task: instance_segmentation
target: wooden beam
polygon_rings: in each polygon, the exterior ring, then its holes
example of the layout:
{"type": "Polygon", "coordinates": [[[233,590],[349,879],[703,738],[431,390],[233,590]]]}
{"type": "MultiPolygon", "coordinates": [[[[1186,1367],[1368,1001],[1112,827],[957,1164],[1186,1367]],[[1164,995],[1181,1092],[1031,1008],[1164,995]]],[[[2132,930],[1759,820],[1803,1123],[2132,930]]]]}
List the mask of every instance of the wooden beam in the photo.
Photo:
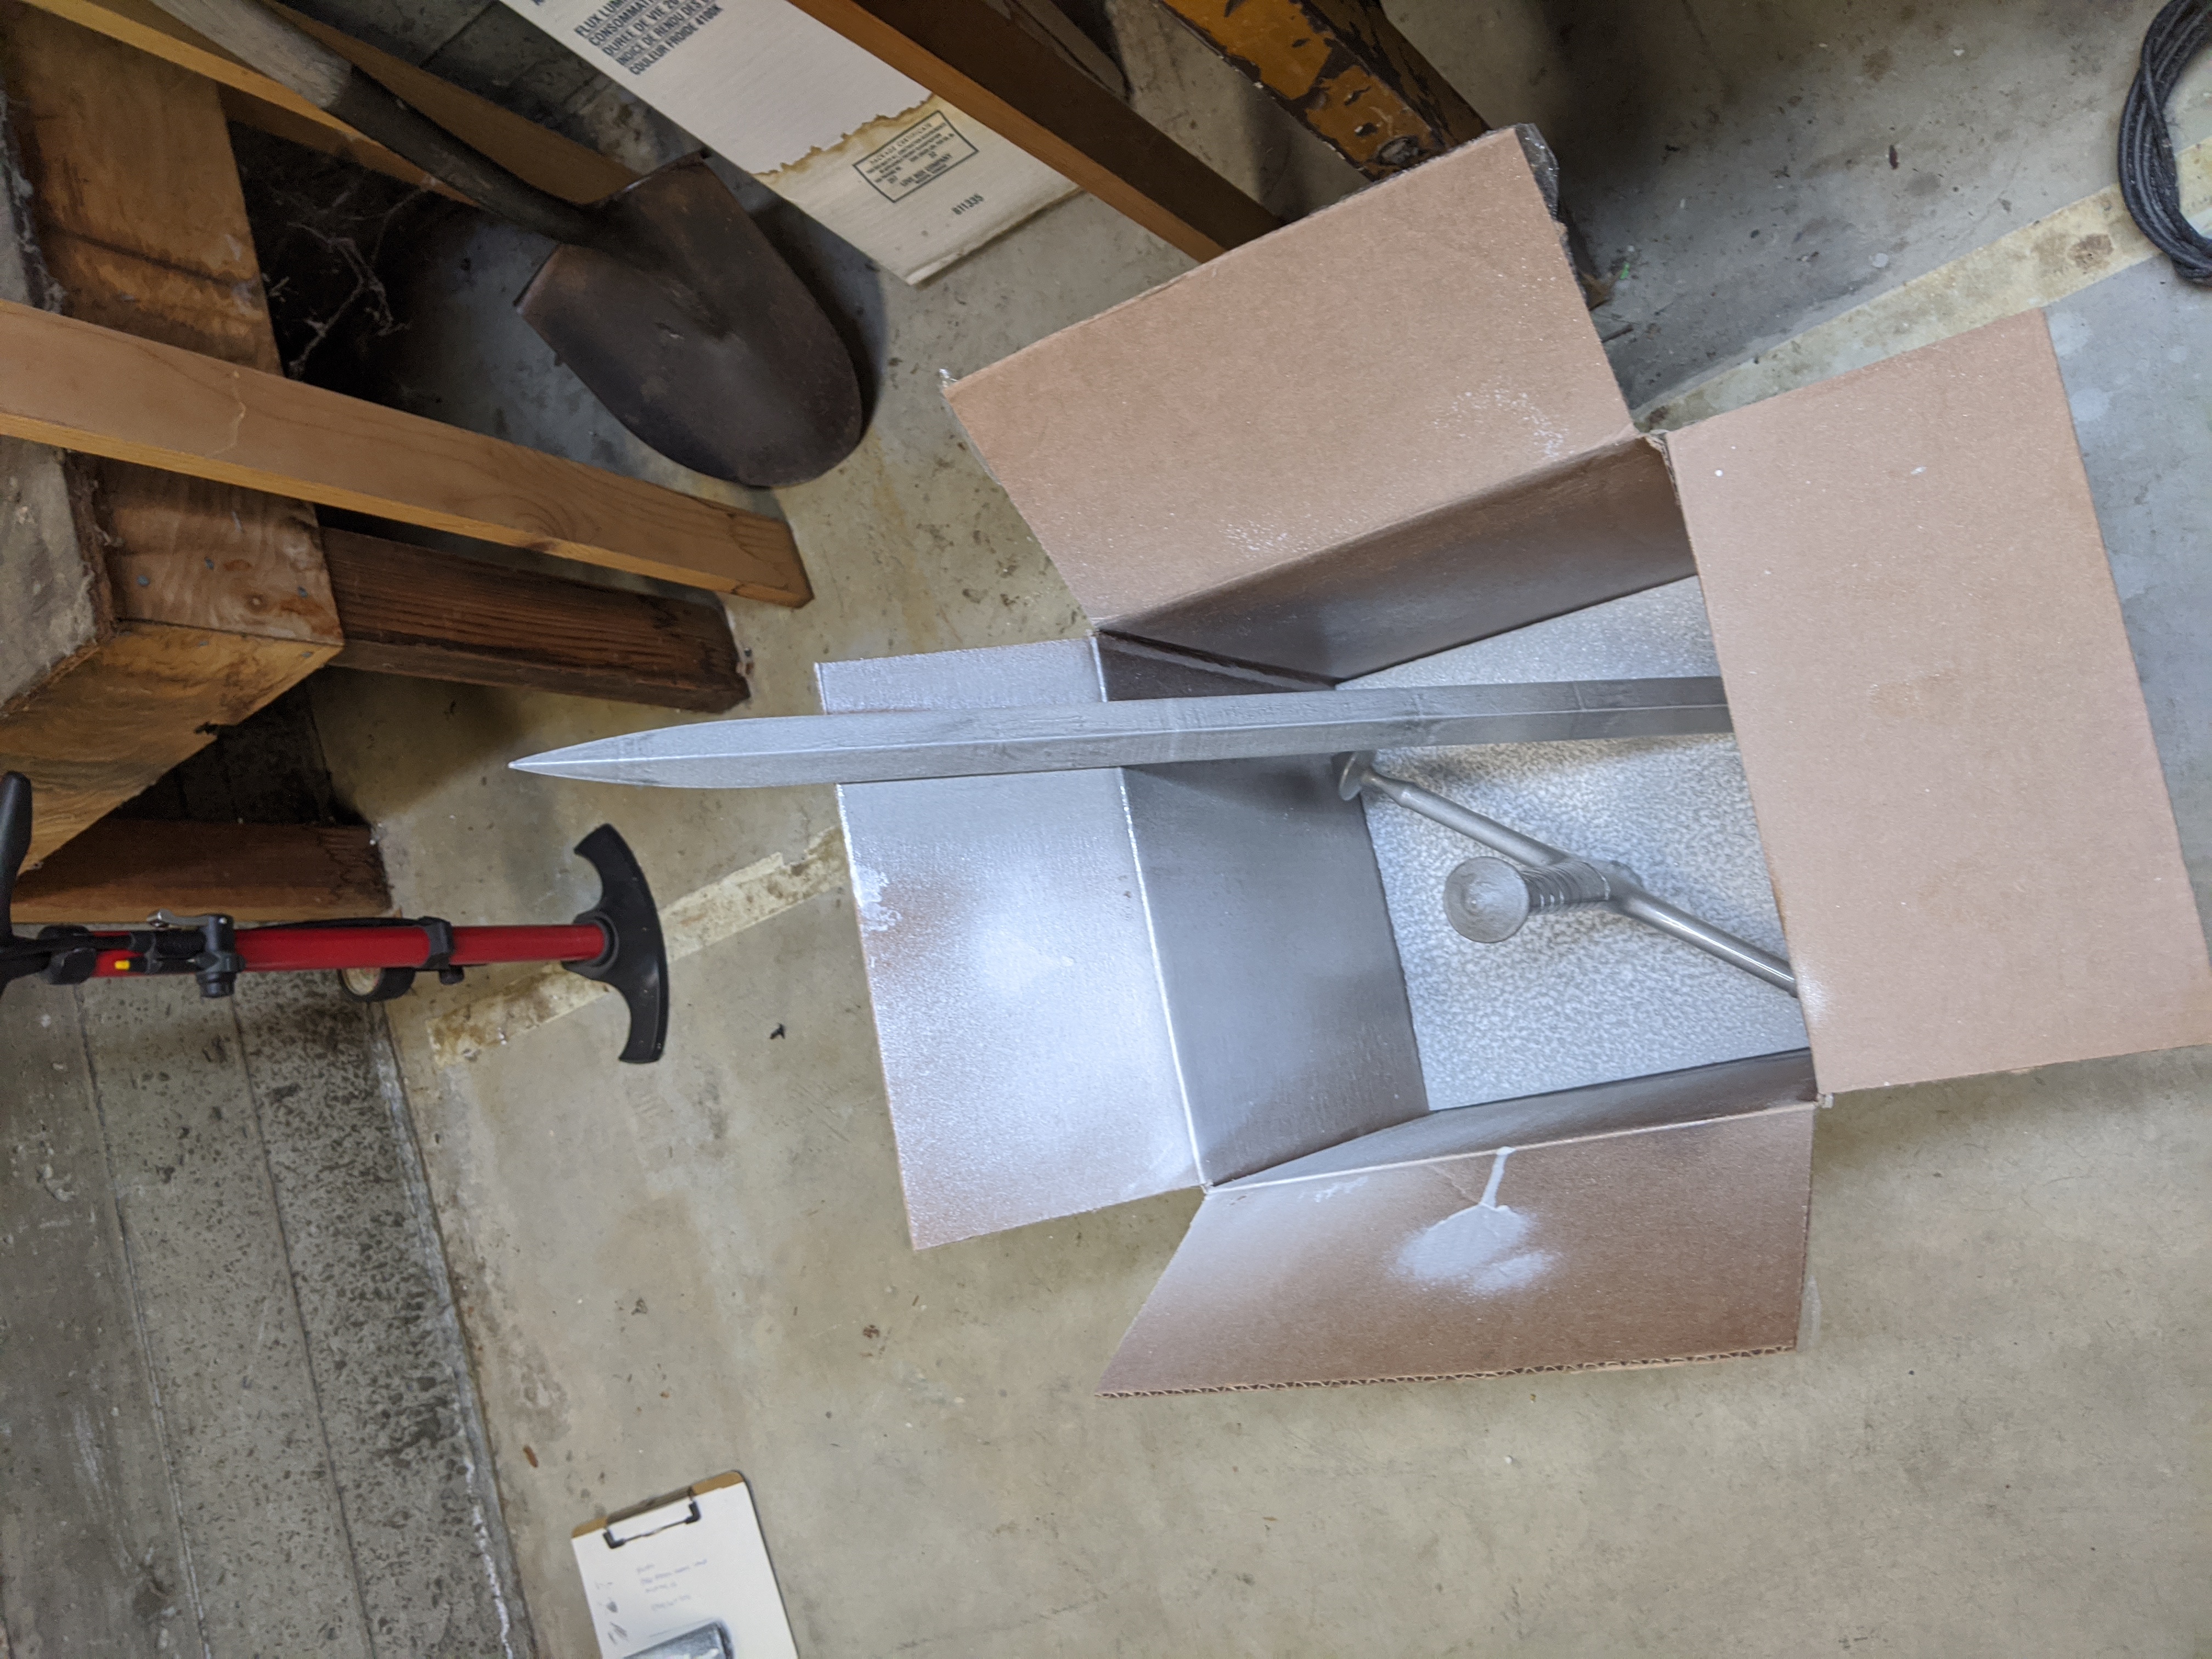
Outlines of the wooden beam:
{"type": "MultiPolygon", "coordinates": [[[[0,725],[0,763],[29,774],[40,793],[33,858],[42,856],[204,746],[213,726],[239,723],[334,654],[341,641],[312,511],[303,502],[112,459],[61,459],[82,483],[82,514],[72,550],[100,602],[97,628],[37,681],[14,685],[0,725]]],[[[212,83],[39,9],[0,3],[11,136],[27,185],[11,195],[5,234],[37,254],[69,315],[212,362],[273,370],[277,358],[223,113],[212,83]]],[[[36,627],[35,617],[9,615],[5,626],[36,627]]]]}
{"type": "Polygon", "coordinates": [[[927,88],[1195,259],[1206,260],[1279,227],[1275,216],[1145,120],[1094,81],[982,0],[793,0],[793,3],[927,88]]]}
{"type": "Polygon", "coordinates": [[[1482,135],[1488,125],[1387,18],[1378,0],[1161,0],[1161,3],[1370,179],[1385,178],[1482,135]]]}
{"type": "Polygon", "coordinates": [[[0,768],[21,771],[34,781],[38,806],[30,857],[41,859],[206,745],[216,727],[239,724],[333,656],[336,647],[154,623],[131,623],[39,690],[12,704],[0,724],[0,768]]]}
{"type": "Polygon", "coordinates": [[[137,922],[163,906],[185,915],[222,911],[241,921],[316,921],[387,915],[392,904],[379,854],[367,827],[180,823],[106,817],[22,875],[15,891],[14,915],[19,924],[137,922]]]}
{"type": "Polygon", "coordinates": [[[575,696],[705,712],[722,712],[746,698],[749,690],[726,612],[717,600],[674,599],[599,586],[537,573],[517,571],[371,536],[325,528],[323,544],[347,644],[336,665],[400,675],[490,685],[526,686],[575,696]]]}
{"type": "MultiPolygon", "coordinates": [[[[224,105],[231,118],[452,196],[410,164],[173,19],[148,0],[28,0],[31,4],[214,81],[229,90],[224,105]]],[[[279,5],[274,8],[452,131],[532,184],[575,202],[596,201],[629,183],[636,176],[623,165],[364,43],[279,5]]]]}
{"type": "Polygon", "coordinates": [[[27,0],[27,3],[218,83],[244,101],[225,106],[231,117],[296,141],[314,143],[305,135],[320,132],[330,136],[314,147],[344,155],[365,166],[422,186],[431,183],[418,168],[361,135],[275,81],[248,68],[146,0],[27,0]]]}
{"type": "Polygon", "coordinates": [[[102,456],[788,606],[803,605],[811,596],[787,526],[781,520],[657,486],[356,398],[20,305],[0,301],[0,434],[102,456]]]}
{"type": "Polygon", "coordinates": [[[9,0],[0,5],[0,37],[5,40],[11,129],[32,190],[28,228],[67,314],[93,324],[272,373],[280,366],[227,127],[211,88],[112,41],[9,0]]]}

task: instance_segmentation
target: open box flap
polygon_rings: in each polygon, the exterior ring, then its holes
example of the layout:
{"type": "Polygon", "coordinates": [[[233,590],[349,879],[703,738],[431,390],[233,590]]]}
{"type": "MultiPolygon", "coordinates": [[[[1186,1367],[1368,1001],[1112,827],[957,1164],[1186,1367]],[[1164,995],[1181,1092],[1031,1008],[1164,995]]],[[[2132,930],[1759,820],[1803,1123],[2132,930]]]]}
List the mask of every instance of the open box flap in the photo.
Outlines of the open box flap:
{"type": "MultiPolygon", "coordinates": [[[[912,1238],[923,1248],[1198,1184],[1200,1177],[1153,957],[1119,772],[1091,771],[843,786],[838,793],[912,1238]]],[[[825,710],[988,707],[1104,700],[1097,653],[1090,641],[1072,641],[817,665],[825,710]]]]}
{"type": "Polygon", "coordinates": [[[2212,972],[2061,380],[2041,313],[2030,313],[1705,422],[1667,439],[1822,1087],[1832,1092],[2212,1042],[2212,972]]]}
{"type": "MultiPolygon", "coordinates": [[[[1409,1010],[1364,814],[1338,794],[1325,756],[1206,764],[859,784],[838,792],[912,1237],[923,1247],[1242,1175],[1422,1113],[1425,1105],[1409,1010]]],[[[1096,641],[1066,641],[819,666],[825,708],[988,708],[1170,695],[1227,695],[1258,690],[1251,678],[1096,641]]]]}
{"type": "Polygon", "coordinates": [[[1335,204],[959,381],[946,394],[957,415],[1094,623],[1110,631],[1337,679],[1690,574],[1688,550],[1660,459],[1636,434],[1562,249],[1561,234],[1516,132],[1502,131],[1335,204]]]}
{"type": "Polygon", "coordinates": [[[1100,1383],[1101,1394],[1139,1394],[1431,1377],[1675,1361],[1788,1348],[1795,1344],[1802,1279],[1813,1109],[1811,1070],[1802,1050],[1513,1103],[1441,1111],[1211,1193],[1100,1383]],[[1502,1147],[1499,1134],[1536,1137],[1502,1147]]]}

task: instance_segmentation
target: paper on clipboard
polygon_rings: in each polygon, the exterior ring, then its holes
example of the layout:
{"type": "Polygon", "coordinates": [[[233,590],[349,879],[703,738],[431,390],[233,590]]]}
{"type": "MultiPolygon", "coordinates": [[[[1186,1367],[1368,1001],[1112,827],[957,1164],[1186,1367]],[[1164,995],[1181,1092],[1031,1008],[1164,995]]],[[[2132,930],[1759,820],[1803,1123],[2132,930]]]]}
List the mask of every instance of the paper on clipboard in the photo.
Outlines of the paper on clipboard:
{"type": "MultiPolygon", "coordinates": [[[[573,1534],[572,1544],[591,1607],[601,1659],[632,1659],[677,1638],[722,1627],[735,1659],[796,1659],[796,1650],[748,1486],[736,1472],[702,1482],[641,1510],[592,1521],[573,1534]]],[[[704,1635],[683,1652],[715,1655],[721,1644],[704,1635]]]]}

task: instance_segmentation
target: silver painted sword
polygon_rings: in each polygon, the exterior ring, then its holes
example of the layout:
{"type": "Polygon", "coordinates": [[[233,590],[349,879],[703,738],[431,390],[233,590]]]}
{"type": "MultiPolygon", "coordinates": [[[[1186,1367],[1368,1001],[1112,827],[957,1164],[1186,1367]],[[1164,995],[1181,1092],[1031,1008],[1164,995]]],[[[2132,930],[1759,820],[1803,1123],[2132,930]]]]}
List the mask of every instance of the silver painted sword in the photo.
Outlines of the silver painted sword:
{"type": "Polygon", "coordinates": [[[514,769],[557,777],[674,787],[725,788],[904,781],[1321,754],[1396,748],[1709,734],[1732,729],[1721,680],[1709,677],[1397,689],[1372,688],[958,710],[903,710],[707,721],[620,736],[535,755],[513,763],[514,769]]]}

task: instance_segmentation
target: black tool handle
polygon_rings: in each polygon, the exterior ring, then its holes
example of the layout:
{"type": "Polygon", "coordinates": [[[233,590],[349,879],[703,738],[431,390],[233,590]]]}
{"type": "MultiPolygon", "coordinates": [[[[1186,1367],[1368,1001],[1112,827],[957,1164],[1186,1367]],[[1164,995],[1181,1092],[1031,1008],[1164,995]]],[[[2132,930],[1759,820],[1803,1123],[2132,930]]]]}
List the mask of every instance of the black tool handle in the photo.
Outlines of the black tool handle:
{"type": "Polygon", "coordinates": [[[635,1065],[657,1061],[665,1048],[668,1024],[668,964],[658,910],[640,866],[622,836],[610,825],[602,824],[574,849],[595,866],[603,887],[599,903],[575,921],[599,924],[606,936],[607,948],[595,961],[565,963],[569,971],[611,986],[623,996],[629,1015],[629,1032],[618,1060],[635,1065]]]}
{"type": "Polygon", "coordinates": [[[15,882],[31,843],[33,817],[31,780],[21,773],[10,771],[0,775],[0,943],[13,939],[12,901],[15,882]]]}

